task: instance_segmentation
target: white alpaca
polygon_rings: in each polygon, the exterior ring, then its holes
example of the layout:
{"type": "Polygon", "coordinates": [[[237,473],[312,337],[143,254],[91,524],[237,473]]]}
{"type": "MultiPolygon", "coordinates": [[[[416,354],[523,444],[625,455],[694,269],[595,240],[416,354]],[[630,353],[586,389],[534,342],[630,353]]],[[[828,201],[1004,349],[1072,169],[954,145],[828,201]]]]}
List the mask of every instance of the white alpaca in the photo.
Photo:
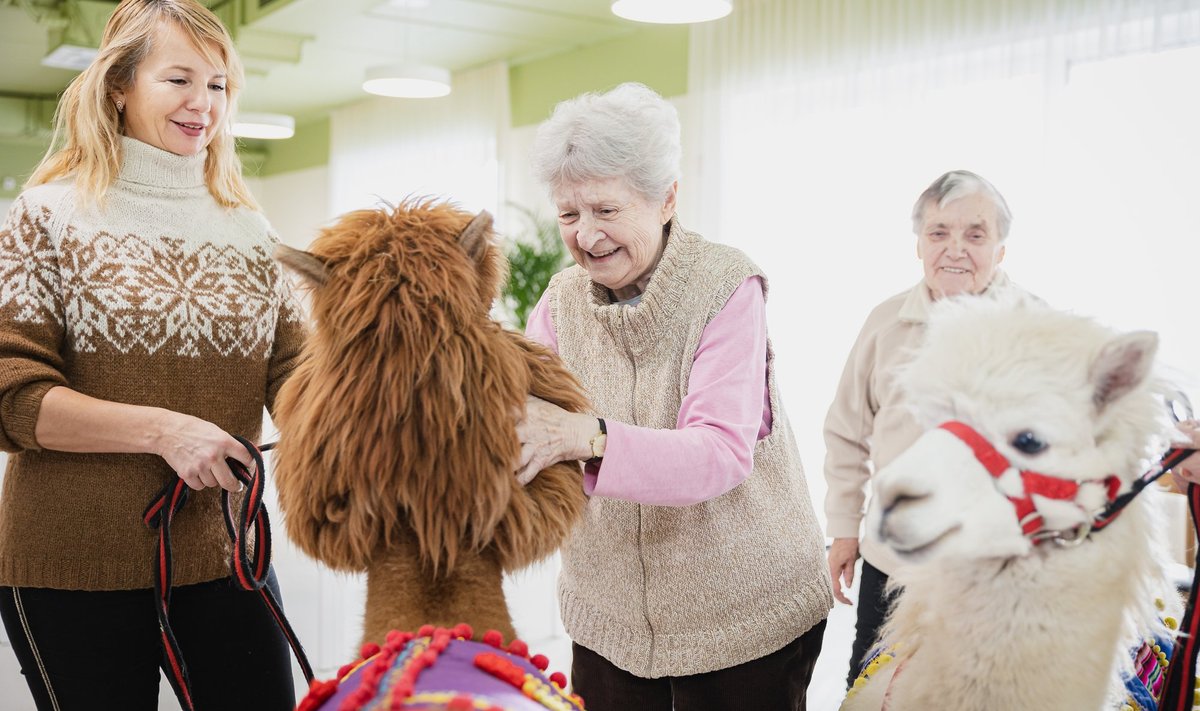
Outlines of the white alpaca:
{"type": "Polygon", "coordinates": [[[884,645],[896,645],[893,658],[847,697],[842,710],[1090,711],[1122,707],[1121,671],[1131,667],[1129,651],[1148,633],[1163,631],[1153,603],[1168,590],[1151,492],[1140,495],[1109,525],[1073,546],[1048,541],[1035,545],[1023,531],[1008,495],[1022,496],[1021,469],[1082,483],[1076,496],[1063,500],[1033,497],[1044,531],[1069,531],[1092,519],[1112,494],[1104,479],[1115,474],[1123,493],[1151,465],[1173,432],[1151,373],[1158,338],[1148,331],[1116,335],[1088,320],[1029,303],[1001,302],[980,298],[938,305],[921,349],[900,378],[921,423],[933,428],[877,476],[865,534],[883,541],[907,563],[894,578],[904,589],[884,632],[884,645]],[[967,424],[1012,464],[1006,473],[994,478],[964,440],[937,425],[951,420],[967,424]]]}

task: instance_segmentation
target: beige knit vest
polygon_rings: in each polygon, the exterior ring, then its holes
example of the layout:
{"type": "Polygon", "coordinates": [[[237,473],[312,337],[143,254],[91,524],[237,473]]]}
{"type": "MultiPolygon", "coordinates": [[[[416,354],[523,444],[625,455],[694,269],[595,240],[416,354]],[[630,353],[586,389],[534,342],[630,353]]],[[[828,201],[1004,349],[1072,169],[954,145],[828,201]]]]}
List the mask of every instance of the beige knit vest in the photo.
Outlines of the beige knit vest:
{"type": "MultiPolygon", "coordinates": [[[[768,382],[772,413],[772,432],[755,446],[753,471],[745,482],[720,497],[688,507],[651,506],[600,497],[591,498],[583,521],[565,546],[559,587],[561,615],[570,638],[637,676],[651,678],[696,674],[734,666],[779,650],[825,618],[833,602],[823,544],[794,440],[776,388],[773,355],[768,342],[768,382]]],[[[762,274],[739,250],[712,243],[682,229],[675,219],[659,265],[637,306],[611,304],[606,289],[591,282],[583,268],[571,267],[551,280],[549,302],[562,358],[585,386],[598,415],[643,427],[674,429],[701,333],[745,278],[762,274]]]]}

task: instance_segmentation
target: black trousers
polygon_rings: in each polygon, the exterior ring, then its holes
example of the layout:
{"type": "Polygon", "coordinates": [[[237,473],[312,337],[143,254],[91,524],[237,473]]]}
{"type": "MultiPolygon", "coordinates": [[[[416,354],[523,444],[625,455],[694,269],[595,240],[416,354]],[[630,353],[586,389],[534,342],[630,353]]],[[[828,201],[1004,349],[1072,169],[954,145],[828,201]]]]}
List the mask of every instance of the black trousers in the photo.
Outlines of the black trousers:
{"type": "MultiPolygon", "coordinates": [[[[73,591],[39,588],[0,587],[0,615],[39,711],[72,711],[79,709],[154,711],[158,706],[160,662],[163,658],[153,589],[118,591],[73,591]]],[[[223,711],[243,709],[290,711],[295,705],[290,648],[258,593],[240,590],[229,578],[172,589],[170,620],[187,666],[197,711],[223,711]]],[[[278,584],[272,570],[267,583],[278,598],[278,584]]]]}
{"type": "Polygon", "coordinates": [[[898,594],[885,595],[885,587],[888,581],[888,576],[863,559],[857,606],[856,636],[853,644],[847,681],[847,689],[858,676],[865,659],[875,644],[888,613],[898,594]]]}
{"type": "Polygon", "coordinates": [[[733,667],[696,675],[650,679],[638,677],[617,667],[595,652],[574,643],[571,682],[573,691],[581,695],[588,711],[741,711],[748,709],[759,711],[805,711],[807,690],[821,647],[826,622],[822,620],[803,635],[775,653],[733,667]]]}

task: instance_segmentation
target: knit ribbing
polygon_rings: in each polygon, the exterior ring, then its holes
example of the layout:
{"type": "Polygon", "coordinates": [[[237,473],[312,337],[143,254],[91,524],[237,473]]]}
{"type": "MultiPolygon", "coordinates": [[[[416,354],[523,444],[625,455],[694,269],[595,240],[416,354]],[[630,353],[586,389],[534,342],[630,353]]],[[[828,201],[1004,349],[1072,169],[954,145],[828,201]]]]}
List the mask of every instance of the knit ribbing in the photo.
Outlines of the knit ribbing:
{"type": "MultiPolygon", "coordinates": [[[[753,471],[744,483],[716,499],[685,507],[658,507],[593,496],[585,518],[563,550],[564,569],[559,583],[561,615],[571,638],[622,668],[641,677],[681,676],[730,667],[777,651],[826,617],[833,602],[823,546],[792,434],[775,385],[773,354],[768,343],[768,381],[772,410],[772,432],[755,445],[753,471]]],[[[663,255],[637,306],[612,304],[606,289],[590,281],[582,268],[571,268],[552,279],[548,300],[562,358],[585,386],[599,415],[641,426],[672,430],[687,389],[694,355],[703,330],[741,283],[761,272],[740,252],[687,233],[674,219],[663,255]]]]}
{"type": "MultiPolygon", "coordinates": [[[[163,408],[193,415],[234,433],[257,441],[267,399],[295,366],[302,338],[300,315],[271,256],[275,241],[262,214],[244,208],[223,208],[213,200],[204,182],[204,154],[182,158],[126,137],[122,141],[123,164],[102,208],[79,199],[69,179],[35,187],[18,196],[0,232],[0,447],[11,452],[0,502],[0,585],[96,590],[150,587],[155,534],[141,522],[141,512],[162,485],[176,476],[160,457],[147,454],[74,454],[39,449],[33,433],[42,399],[48,389],[60,384],[99,399],[163,408]]],[[[228,576],[228,539],[220,513],[218,490],[195,491],[173,526],[175,584],[187,584],[228,576]]]]}

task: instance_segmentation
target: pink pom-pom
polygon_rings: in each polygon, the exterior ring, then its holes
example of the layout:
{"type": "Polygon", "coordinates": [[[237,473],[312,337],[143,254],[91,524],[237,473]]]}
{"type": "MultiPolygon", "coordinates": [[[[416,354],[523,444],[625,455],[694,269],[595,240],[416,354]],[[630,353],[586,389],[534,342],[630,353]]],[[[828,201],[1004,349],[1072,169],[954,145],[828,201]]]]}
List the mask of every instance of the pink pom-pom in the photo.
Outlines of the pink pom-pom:
{"type": "Polygon", "coordinates": [[[473,628],[469,625],[465,623],[460,623],[453,628],[452,632],[454,636],[467,640],[473,640],[473,628]]]}
{"type": "Polygon", "coordinates": [[[501,633],[496,630],[488,630],[484,635],[481,641],[485,644],[497,648],[501,648],[503,644],[503,639],[501,633]]]}
{"type": "Polygon", "coordinates": [[[433,625],[426,624],[419,628],[416,634],[417,637],[425,637],[432,636],[435,629],[433,625]]]}
{"type": "Polygon", "coordinates": [[[363,644],[360,650],[360,655],[362,659],[366,659],[375,655],[381,650],[380,645],[373,642],[370,642],[363,644]]]}
{"type": "Polygon", "coordinates": [[[544,672],[549,667],[549,661],[547,657],[541,654],[537,654],[530,658],[530,661],[535,667],[544,672]]]}

